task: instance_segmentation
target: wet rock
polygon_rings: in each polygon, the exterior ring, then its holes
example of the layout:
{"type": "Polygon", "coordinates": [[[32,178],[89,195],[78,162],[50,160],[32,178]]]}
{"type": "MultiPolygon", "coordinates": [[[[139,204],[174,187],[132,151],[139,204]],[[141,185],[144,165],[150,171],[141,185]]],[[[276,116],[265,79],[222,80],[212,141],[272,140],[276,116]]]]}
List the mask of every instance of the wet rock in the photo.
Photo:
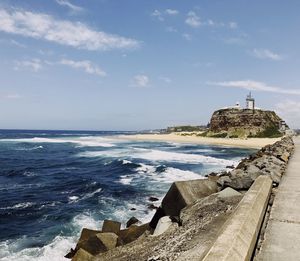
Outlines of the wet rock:
{"type": "Polygon", "coordinates": [[[132,217],[127,221],[126,226],[126,228],[130,227],[132,225],[140,222],[137,218],[133,217],[132,217]]]}
{"type": "Polygon", "coordinates": [[[148,209],[154,210],[152,209],[158,209],[158,207],[153,204],[149,204],[147,205],[148,209]]]}
{"type": "Polygon", "coordinates": [[[116,234],[117,235],[119,234],[121,226],[121,223],[116,221],[108,220],[104,220],[103,226],[102,227],[102,231],[105,232],[111,232],[116,234]]]}
{"type": "Polygon", "coordinates": [[[150,196],[148,200],[152,202],[158,201],[159,199],[155,197],[151,196],[150,196]]]}

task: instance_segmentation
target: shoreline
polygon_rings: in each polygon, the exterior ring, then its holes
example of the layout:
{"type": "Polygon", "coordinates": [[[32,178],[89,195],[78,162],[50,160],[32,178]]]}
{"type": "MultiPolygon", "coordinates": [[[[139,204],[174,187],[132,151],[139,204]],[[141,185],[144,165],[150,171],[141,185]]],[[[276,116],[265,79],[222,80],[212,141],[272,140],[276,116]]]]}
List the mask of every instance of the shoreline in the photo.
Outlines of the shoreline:
{"type": "Polygon", "coordinates": [[[215,138],[209,137],[189,136],[185,136],[179,135],[175,133],[170,134],[146,134],[124,135],[120,135],[116,137],[121,140],[151,141],[173,142],[182,143],[188,143],[208,145],[217,145],[233,147],[259,149],[267,145],[273,144],[282,138],[249,138],[245,139],[231,138],[215,138]]]}

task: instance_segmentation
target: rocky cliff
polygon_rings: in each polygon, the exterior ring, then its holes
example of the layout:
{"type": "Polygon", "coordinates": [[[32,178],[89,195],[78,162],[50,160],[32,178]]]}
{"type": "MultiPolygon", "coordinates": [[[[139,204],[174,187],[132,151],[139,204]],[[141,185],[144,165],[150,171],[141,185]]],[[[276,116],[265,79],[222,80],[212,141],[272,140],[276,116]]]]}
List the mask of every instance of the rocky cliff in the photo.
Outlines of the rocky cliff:
{"type": "Polygon", "coordinates": [[[273,111],[268,111],[257,109],[254,110],[246,109],[228,108],[226,109],[221,109],[214,112],[211,118],[210,125],[210,131],[206,134],[209,136],[241,138],[250,137],[278,137],[282,135],[279,130],[282,119],[273,111]]]}

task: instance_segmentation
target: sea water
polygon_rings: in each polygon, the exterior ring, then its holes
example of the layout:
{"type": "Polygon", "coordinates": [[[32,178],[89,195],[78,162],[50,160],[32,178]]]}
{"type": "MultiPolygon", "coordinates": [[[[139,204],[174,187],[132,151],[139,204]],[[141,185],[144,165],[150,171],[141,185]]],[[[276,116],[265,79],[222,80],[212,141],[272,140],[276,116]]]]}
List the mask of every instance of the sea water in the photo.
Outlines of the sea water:
{"type": "Polygon", "coordinates": [[[253,150],[227,147],[167,142],[150,142],[119,139],[116,135],[132,133],[112,132],[61,131],[44,131],[0,130],[0,260],[18,260],[22,261],[31,260],[68,260],[63,257],[71,247],[75,247],[82,228],[101,229],[103,219],[111,219],[119,221],[124,225],[129,218],[133,216],[144,222],[149,222],[155,210],[149,208],[149,196],[157,197],[159,201],[154,203],[157,207],[173,181],[199,179],[210,172],[224,170],[229,165],[236,165],[240,159],[253,152],[253,150]]]}

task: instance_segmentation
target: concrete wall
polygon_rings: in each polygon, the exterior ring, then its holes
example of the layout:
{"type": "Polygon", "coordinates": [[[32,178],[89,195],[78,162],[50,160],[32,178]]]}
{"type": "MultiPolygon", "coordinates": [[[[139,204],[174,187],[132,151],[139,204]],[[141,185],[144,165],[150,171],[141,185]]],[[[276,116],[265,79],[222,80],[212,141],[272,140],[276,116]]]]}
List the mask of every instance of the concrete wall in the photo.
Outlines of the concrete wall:
{"type": "Polygon", "coordinates": [[[203,260],[208,261],[230,261],[235,261],[250,260],[256,243],[257,238],[265,213],[272,187],[272,180],[267,176],[259,176],[240,202],[232,216],[224,225],[219,236],[211,248],[206,255],[203,260]]]}

